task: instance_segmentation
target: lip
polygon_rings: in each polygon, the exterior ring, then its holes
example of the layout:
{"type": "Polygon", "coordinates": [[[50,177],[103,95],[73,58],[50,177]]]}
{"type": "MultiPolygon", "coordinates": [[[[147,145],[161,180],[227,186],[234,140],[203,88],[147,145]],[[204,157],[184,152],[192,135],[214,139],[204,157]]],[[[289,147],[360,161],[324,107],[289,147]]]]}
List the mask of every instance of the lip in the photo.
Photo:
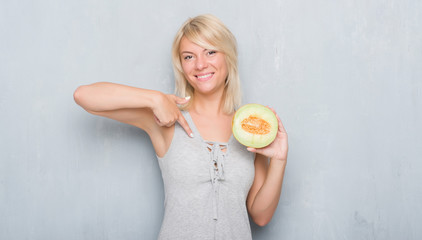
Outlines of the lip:
{"type": "Polygon", "coordinates": [[[214,73],[215,72],[210,72],[206,73],[200,74],[195,75],[196,79],[200,81],[207,81],[211,79],[213,77],[214,73]]]}

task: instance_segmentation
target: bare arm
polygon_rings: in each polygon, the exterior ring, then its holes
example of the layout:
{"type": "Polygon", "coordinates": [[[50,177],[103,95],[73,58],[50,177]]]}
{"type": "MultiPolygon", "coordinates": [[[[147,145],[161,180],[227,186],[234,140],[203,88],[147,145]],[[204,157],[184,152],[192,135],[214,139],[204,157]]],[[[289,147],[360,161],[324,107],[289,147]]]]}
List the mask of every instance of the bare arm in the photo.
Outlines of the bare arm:
{"type": "Polygon", "coordinates": [[[108,82],[99,82],[88,85],[83,85],[77,88],[74,94],[75,102],[88,111],[92,111],[97,112],[115,110],[125,108],[144,108],[152,106],[154,96],[160,93],[157,91],[144,89],[108,82]]]}
{"type": "Polygon", "coordinates": [[[247,205],[249,213],[256,224],[260,226],[266,225],[271,219],[277,207],[281,192],[285,169],[287,161],[288,144],[287,143],[287,134],[278,116],[277,116],[279,123],[279,129],[275,141],[267,147],[260,149],[248,148],[249,151],[256,153],[255,164],[255,178],[247,199],[247,205]],[[268,157],[270,160],[268,163],[268,157]]]}
{"type": "Polygon", "coordinates": [[[147,130],[151,128],[154,122],[152,112],[149,110],[154,106],[154,102],[159,98],[161,93],[157,91],[142,89],[118,84],[102,82],[91,84],[78,87],[74,93],[75,102],[90,113],[114,119],[121,122],[137,126],[142,129],[147,130]]]}
{"type": "Polygon", "coordinates": [[[74,93],[75,102],[90,113],[109,118],[138,127],[146,131],[152,140],[157,153],[161,152],[166,150],[165,146],[161,146],[166,139],[165,135],[168,131],[168,127],[172,127],[177,120],[189,135],[192,132],[183,116],[177,106],[177,104],[184,104],[188,100],[171,95],[168,95],[157,91],[138,88],[119,84],[104,82],[91,84],[78,87],[74,93]]]}

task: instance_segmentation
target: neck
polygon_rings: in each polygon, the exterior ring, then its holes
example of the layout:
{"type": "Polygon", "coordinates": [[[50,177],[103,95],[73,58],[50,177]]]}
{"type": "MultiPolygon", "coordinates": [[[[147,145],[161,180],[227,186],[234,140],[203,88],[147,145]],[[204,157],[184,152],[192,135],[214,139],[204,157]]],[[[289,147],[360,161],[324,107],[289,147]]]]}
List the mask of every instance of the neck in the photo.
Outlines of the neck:
{"type": "Polygon", "coordinates": [[[206,116],[213,115],[213,116],[225,114],[223,111],[223,103],[224,97],[223,95],[224,91],[220,91],[213,94],[208,95],[204,95],[200,93],[194,92],[194,96],[193,101],[191,108],[191,110],[201,115],[206,116]]]}

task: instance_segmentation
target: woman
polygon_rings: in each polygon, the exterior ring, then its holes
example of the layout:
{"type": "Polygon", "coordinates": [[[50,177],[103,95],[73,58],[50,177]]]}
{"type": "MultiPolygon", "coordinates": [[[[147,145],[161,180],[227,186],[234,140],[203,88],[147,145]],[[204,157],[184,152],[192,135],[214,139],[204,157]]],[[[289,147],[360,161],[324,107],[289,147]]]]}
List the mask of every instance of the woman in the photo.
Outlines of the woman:
{"type": "Polygon", "coordinates": [[[174,39],[172,55],[176,81],[176,92],[179,97],[156,91],[103,82],[79,87],[74,94],[75,101],[88,112],[136,126],[146,131],[150,137],[158,159],[164,183],[165,197],[165,212],[159,239],[251,239],[251,234],[248,213],[259,226],[266,225],[271,219],[278,205],[287,157],[287,135],[280,120],[276,141],[262,149],[247,148],[239,144],[231,135],[231,121],[235,111],[240,103],[240,89],[237,65],[236,40],[230,31],[213,15],[201,15],[185,21],[174,39]]]}

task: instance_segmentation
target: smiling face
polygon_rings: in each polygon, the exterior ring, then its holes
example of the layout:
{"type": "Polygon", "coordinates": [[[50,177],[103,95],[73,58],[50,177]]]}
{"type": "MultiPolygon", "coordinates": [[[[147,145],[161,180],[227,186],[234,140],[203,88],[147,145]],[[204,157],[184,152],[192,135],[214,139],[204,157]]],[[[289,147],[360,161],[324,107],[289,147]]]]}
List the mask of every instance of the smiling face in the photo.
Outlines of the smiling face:
{"type": "Polygon", "coordinates": [[[192,42],[184,36],[181,40],[179,49],[180,51],[180,61],[186,79],[195,90],[203,94],[210,94],[224,90],[225,84],[228,75],[228,71],[224,53],[222,53],[212,49],[206,49],[192,42]]]}

